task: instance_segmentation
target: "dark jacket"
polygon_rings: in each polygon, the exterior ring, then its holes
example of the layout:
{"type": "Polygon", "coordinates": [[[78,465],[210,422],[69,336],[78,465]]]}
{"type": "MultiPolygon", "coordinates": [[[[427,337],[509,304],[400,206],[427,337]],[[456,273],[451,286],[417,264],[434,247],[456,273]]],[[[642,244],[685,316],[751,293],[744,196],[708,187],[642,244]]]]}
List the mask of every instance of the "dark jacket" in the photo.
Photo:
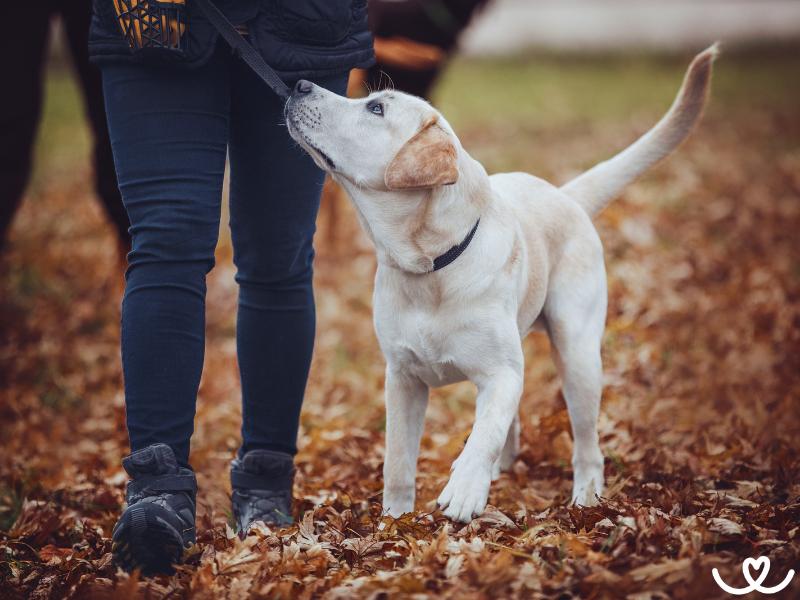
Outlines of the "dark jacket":
{"type": "MultiPolygon", "coordinates": [[[[245,25],[251,42],[267,62],[284,80],[308,79],[345,72],[352,68],[365,68],[374,63],[372,39],[367,26],[367,0],[214,0],[234,25],[245,25]]],[[[192,0],[187,0],[185,8],[187,24],[180,50],[149,49],[132,51],[119,26],[113,0],[95,0],[89,43],[92,60],[98,63],[117,61],[141,62],[149,64],[174,64],[192,67],[204,64],[213,52],[219,35],[192,0]]]]}

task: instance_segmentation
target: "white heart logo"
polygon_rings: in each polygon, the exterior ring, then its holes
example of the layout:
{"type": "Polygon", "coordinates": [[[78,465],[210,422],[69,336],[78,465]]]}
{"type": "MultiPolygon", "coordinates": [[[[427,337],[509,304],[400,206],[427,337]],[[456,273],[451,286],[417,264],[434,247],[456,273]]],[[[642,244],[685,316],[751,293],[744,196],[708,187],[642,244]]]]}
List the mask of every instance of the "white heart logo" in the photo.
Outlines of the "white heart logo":
{"type": "Polygon", "coordinates": [[[759,589],[761,584],[767,578],[770,568],[770,562],[768,556],[762,556],[756,559],[752,558],[745,559],[742,569],[744,577],[749,584],[755,589],[759,589]],[[760,572],[757,580],[755,582],[751,573],[751,568],[755,568],[756,572],[760,572]]]}
{"type": "Polygon", "coordinates": [[[762,556],[756,559],[751,557],[744,560],[742,567],[743,576],[750,585],[745,588],[734,588],[726,584],[722,579],[717,568],[712,568],[712,574],[719,587],[730,594],[735,595],[744,595],[754,591],[758,591],[763,594],[773,594],[782,590],[788,586],[796,572],[791,568],[784,580],[780,584],[770,587],[760,585],[765,581],[770,569],[770,559],[766,556],[762,556]],[[754,579],[751,570],[753,568],[758,575],[758,579],[754,579]]]}

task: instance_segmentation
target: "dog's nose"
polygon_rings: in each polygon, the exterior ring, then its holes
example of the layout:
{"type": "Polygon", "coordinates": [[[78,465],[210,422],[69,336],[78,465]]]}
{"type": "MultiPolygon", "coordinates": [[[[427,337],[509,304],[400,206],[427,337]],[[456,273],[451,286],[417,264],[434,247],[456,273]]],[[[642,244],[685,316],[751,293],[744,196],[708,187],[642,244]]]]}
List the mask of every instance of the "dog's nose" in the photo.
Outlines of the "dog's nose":
{"type": "Polygon", "coordinates": [[[300,79],[296,84],[293,91],[297,94],[307,94],[311,92],[313,88],[313,84],[311,82],[304,79],[300,79]]]}

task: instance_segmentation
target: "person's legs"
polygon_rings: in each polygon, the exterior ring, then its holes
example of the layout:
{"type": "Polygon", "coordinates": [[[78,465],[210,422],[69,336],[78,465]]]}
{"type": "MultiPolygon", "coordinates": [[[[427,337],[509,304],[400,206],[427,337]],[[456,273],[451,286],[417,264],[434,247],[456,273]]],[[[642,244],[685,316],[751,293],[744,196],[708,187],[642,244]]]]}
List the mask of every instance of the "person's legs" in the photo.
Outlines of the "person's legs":
{"type": "MultiPolygon", "coordinates": [[[[312,353],[315,330],[315,311],[312,284],[313,236],[324,175],[291,139],[283,125],[283,102],[241,62],[235,61],[232,74],[230,149],[231,179],[230,209],[234,256],[240,289],[237,326],[237,345],[243,397],[242,455],[249,450],[262,449],[294,454],[300,412],[312,353]]],[[[315,82],[338,93],[344,93],[347,83],[347,73],[315,82]]]]}
{"type": "Polygon", "coordinates": [[[128,428],[132,453],[158,442],[172,448],[180,464],[187,465],[195,411],[195,401],[204,359],[205,301],[205,276],[213,265],[218,231],[222,186],[228,136],[230,94],[227,56],[219,51],[206,66],[192,70],[125,65],[103,66],[102,73],[111,142],[122,196],[131,221],[132,249],[122,310],[122,353],[128,428]]]}
{"type": "Polygon", "coordinates": [[[67,39],[75,70],[82,88],[87,115],[94,139],[93,158],[96,191],[114,228],[118,238],[121,251],[127,253],[130,249],[129,220],[121,199],[116,177],[103,102],[102,84],[99,69],[89,62],[88,39],[92,0],[63,0],[58,4],[63,21],[67,39]]]}
{"type": "Polygon", "coordinates": [[[4,14],[6,22],[10,25],[0,38],[0,62],[6,86],[4,93],[0,95],[0,251],[4,244],[8,230],[21,200],[29,177],[34,140],[41,109],[42,91],[42,72],[52,9],[51,2],[37,1],[33,2],[11,3],[4,14]]]}

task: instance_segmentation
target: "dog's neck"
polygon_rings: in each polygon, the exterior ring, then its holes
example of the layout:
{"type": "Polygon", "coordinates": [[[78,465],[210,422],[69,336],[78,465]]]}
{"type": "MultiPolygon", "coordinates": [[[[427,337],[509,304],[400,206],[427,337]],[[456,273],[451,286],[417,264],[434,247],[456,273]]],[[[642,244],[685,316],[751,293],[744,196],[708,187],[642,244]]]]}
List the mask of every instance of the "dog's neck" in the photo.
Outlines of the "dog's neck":
{"type": "Polygon", "coordinates": [[[429,273],[433,268],[434,259],[463,241],[482,214],[489,201],[490,191],[488,177],[482,165],[470,157],[463,149],[459,149],[459,177],[457,183],[429,189],[392,191],[376,190],[360,187],[345,179],[340,180],[356,206],[362,225],[376,247],[377,257],[380,264],[415,274],[429,273]]]}

